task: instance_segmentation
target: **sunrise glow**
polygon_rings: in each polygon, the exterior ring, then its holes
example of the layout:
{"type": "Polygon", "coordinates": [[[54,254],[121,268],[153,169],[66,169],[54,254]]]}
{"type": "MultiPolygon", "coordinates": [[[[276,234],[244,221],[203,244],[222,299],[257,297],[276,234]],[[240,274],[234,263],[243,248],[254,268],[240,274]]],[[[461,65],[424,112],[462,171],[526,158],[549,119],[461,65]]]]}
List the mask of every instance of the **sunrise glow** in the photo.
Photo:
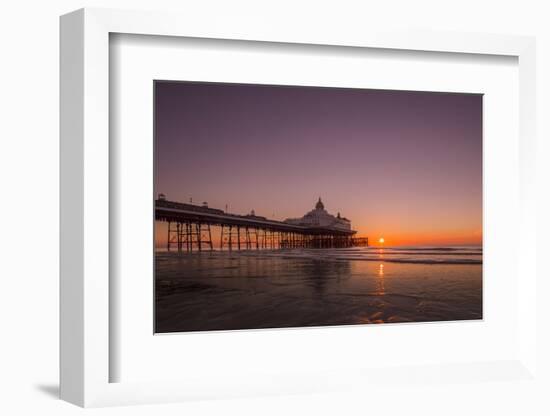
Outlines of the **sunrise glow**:
{"type": "MultiPolygon", "coordinates": [[[[283,89],[279,87],[212,83],[163,83],[156,85],[157,105],[155,132],[159,144],[156,155],[157,170],[155,188],[172,201],[206,200],[209,206],[222,209],[228,204],[230,212],[243,215],[255,210],[256,215],[280,221],[301,216],[312,209],[312,202],[322,195],[327,211],[349,219],[357,237],[369,237],[372,244],[379,247],[426,245],[482,245],[482,161],[481,132],[482,98],[475,94],[440,94],[374,90],[348,90],[335,88],[307,89],[283,89]],[[430,114],[429,123],[419,121],[419,114],[430,114]],[[257,158],[258,154],[269,154],[269,163],[257,158]],[[201,140],[208,141],[207,145],[188,148],[201,140]],[[201,175],[187,174],[201,171],[201,175]],[[217,97],[206,101],[204,97],[217,97]]],[[[166,247],[167,223],[158,223],[157,247],[166,247]]],[[[214,240],[219,241],[218,229],[212,230],[214,240]]]]}

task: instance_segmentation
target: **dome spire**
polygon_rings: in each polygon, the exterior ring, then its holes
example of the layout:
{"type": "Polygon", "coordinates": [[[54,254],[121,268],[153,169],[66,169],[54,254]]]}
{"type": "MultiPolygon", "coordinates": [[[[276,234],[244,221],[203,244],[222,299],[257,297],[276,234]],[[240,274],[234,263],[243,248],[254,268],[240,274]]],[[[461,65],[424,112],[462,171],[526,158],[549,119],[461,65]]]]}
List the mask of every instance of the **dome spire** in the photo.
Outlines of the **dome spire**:
{"type": "Polygon", "coordinates": [[[317,208],[315,209],[322,209],[320,210],[324,209],[324,205],[321,200],[321,197],[319,197],[319,199],[315,207],[317,208]]]}

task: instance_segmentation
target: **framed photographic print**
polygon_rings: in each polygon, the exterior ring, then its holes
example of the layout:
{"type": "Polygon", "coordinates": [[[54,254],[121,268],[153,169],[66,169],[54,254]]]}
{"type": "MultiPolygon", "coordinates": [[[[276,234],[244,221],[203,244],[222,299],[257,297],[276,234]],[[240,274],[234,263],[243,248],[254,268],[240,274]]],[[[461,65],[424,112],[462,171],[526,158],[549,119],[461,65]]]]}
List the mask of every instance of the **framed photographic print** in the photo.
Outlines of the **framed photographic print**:
{"type": "Polygon", "coordinates": [[[533,189],[534,167],[534,40],[527,37],[440,33],[331,32],[313,25],[310,30],[244,21],[237,34],[232,24],[169,14],[86,9],[61,17],[61,397],[82,407],[299,393],[386,391],[389,384],[405,396],[413,384],[429,394],[434,384],[464,383],[464,388],[482,388],[489,398],[499,394],[498,383],[537,388],[535,294],[533,189]]]}
{"type": "Polygon", "coordinates": [[[432,321],[473,320],[482,319],[482,94],[467,94],[243,84],[154,81],[155,118],[155,333],[432,321]]]}

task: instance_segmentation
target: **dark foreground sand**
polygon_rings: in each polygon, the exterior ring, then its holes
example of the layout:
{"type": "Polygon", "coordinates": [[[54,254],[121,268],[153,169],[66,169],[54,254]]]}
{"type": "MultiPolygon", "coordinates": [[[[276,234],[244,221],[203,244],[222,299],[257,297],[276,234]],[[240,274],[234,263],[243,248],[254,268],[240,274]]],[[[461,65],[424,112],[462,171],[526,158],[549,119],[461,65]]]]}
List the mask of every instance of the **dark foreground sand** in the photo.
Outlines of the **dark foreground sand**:
{"type": "MultiPolygon", "coordinates": [[[[482,264],[415,262],[392,262],[392,256],[386,256],[389,261],[377,260],[370,254],[361,257],[361,252],[341,253],[323,253],[319,250],[301,252],[221,252],[194,254],[156,253],[155,311],[156,332],[171,332],[361,324],[392,322],[415,322],[482,319],[482,264]]],[[[462,262],[469,257],[456,253],[453,257],[462,262]]]]}

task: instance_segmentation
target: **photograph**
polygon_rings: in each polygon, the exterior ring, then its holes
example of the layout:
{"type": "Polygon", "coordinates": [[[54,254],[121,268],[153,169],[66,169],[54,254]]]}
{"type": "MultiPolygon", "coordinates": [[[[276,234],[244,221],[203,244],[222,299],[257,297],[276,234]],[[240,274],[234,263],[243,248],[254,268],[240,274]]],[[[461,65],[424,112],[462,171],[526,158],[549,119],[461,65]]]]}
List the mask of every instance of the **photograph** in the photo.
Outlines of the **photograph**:
{"type": "Polygon", "coordinates": [[[154,92],[154,282],[154,333],[167,333],[479,320],[483,317],[483,94],[443,92],[187,81],[154,80],[154,92]]]}

